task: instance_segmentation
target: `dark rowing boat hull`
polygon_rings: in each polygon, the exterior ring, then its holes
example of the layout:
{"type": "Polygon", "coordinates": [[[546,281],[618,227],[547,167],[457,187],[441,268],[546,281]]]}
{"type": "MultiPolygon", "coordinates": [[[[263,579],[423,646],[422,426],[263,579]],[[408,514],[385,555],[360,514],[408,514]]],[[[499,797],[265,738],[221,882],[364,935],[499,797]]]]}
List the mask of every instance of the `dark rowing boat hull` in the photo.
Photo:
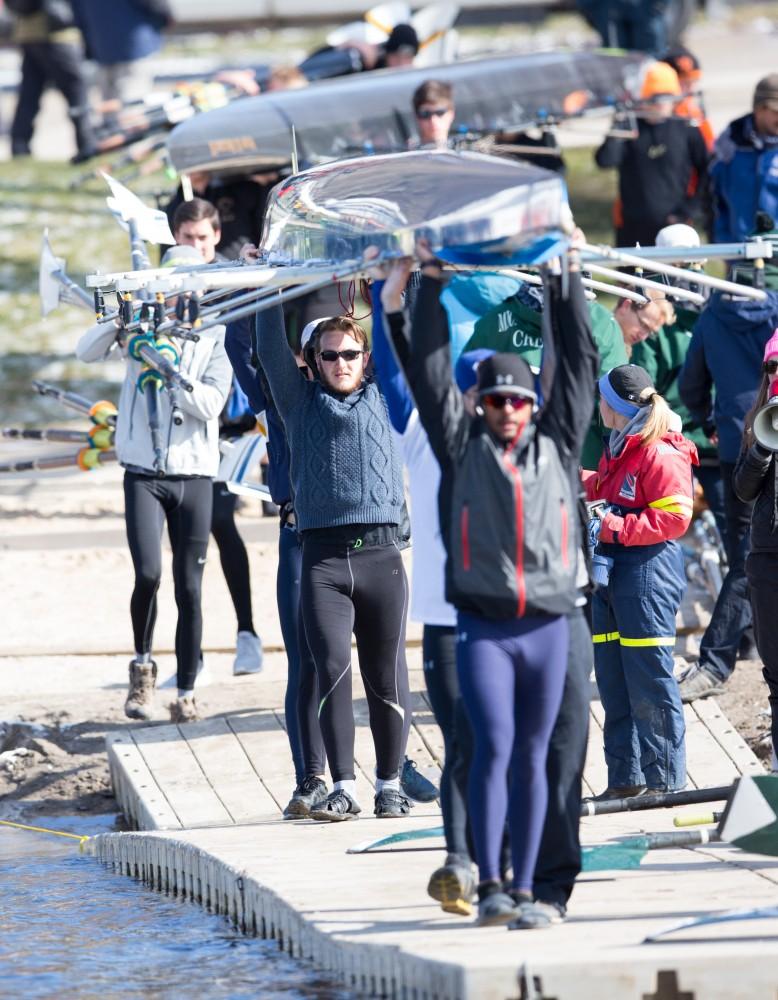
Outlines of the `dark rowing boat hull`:
{"type": "Polygon", "coordinates": [[[441,79],[453,84],[457,113],[455,128],[481,134],[516,130],[542,119],[558,119],[617,104],[637,94],[647,60],[637,53],[585,52],[554,52],[473,60],[427,68],[363,73],[319,83],[304,89],[274,92],[232,101],[228,106],[198,115],[174,128],[167,143],[173,165],[180,173],[202,170],[232,172],[283,167],[290,162],[294,127],[301,162],[310,165],[342,157],[403,150],[416,135],[411,110],[412,93],[425,79],[441,79]]]}

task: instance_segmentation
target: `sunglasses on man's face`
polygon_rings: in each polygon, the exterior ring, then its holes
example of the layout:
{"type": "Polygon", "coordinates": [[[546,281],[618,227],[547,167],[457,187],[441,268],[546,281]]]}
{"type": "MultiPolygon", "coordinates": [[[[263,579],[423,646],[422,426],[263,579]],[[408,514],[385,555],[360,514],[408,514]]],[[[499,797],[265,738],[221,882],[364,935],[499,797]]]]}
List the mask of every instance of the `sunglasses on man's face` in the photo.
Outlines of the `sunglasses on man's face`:
{"type": "Polygon", "coordinates": [[[429,120],[435,117],[442,117],[449,113],[450,109],[446,107],[441,108],[427,109],[421,109],[416,112],[416,117],[421,120],[429,120]]]}
{"type": "Polygon", "coordinates": [[[532,402],[528,397],[516,394],[489,393],[481,397],[484,404],[492,408],[500,410],[504,408],[509,404],[514,410],[522,407],[532,402]]]}
{"type": "Polygon", "coordinates": [[[642,313],[650,303],[641,304],[633,301],[630,305],[631,310],[635,316],[642,331],[648,336],[653,336],[659,331],[653,326],[643,317],[642,313]]]}
{"type": "Polygon", "coordinates": [[[324,350],[319,353],[319,358],[323,361],[329,363],[335,363],[339,358],[347,362],[353,362],[365,353],[364,350],[350,349],[337,351],[333,350],[324,350]]]}

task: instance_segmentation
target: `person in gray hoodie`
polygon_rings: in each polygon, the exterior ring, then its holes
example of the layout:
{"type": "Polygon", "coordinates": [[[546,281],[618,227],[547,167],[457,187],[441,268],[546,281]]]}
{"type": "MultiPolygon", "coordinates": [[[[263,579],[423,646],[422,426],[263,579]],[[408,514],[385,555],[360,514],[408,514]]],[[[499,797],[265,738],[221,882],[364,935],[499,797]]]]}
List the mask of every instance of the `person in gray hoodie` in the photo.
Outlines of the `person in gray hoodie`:
{"type": "Polygon", "coordinates": [[[125,356],[127,368],[120,395],[115,444],[118,460],[124,468],[125,523],[136,578],[130,605],[135,654],[129,666],[129,689],[124,712],[130,718],[151,719],[157,667],[151,656],[161,570],[161,532],[166,521],[173,554],[173,572],[178,618],[175,641],[178,696],[169,707],[173,723],[197,720],[194,687],[201,659],[202,614],[201,609],[201,584],[211,526],[213,482],[220,462],[218,419],[230,389],[232,371],[223,346],[224,327],[215,327],[198,341],[181,341],[179,371],[193,384],[192,392],[177,392],[181,423],[176,422],[170,394],[163,390],[157,392],[161,439],[165,444],[164,472],[159,471],[144,399],[137,385],[144,365],[130,356],[116,324],[110,320],[94,326],[83,335],[76,346],[76,357],[85,362],[102,361],[116,348],[125,356]]]}

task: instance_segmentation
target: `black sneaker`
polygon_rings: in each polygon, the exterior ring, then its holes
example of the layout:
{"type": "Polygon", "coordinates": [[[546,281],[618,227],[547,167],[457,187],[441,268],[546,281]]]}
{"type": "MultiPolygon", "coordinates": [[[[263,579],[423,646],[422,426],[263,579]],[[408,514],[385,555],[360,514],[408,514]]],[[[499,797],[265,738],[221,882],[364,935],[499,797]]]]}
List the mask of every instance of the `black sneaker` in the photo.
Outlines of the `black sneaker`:
{"type": "Polygon", "coordinates": [[[361,808],[348,793],[343,790],[334,790],[321,803],[310,810],[310,817],[319,821],[339,822],[354,819],[361,812],[361,808]]]}
{"type": "Polygon", "coordinates": [[[379,819],[396,819],[402,816],[407,816],[412,807],[409,799],[395,788],[382,788],[375,798],[375,807],[373,811],[379,819]]]}
{"type": "Polygon", "coordinates": [[[309,817],[313,808],[324,802],[328,794],[327,786],[322,779],[314,776],[304,779],[295,789],[292,796],[283,813],[284,818],[296,819],[309,817]]]}
{"type": "Polygon", "coordinates": [[[405,756],[400,777],[400,783],[402,791],[405,795],[419,802],[431,802],[439,797],[439,788],[419,772],[415,761],[405,756]]]}

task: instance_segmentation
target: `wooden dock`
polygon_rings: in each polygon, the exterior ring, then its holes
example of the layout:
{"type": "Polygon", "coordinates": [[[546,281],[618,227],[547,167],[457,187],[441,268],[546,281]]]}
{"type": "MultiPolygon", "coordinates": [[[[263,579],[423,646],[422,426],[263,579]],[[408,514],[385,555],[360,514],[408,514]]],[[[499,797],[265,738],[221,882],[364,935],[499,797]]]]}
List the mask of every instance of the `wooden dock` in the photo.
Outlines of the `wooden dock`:
{"type": "MultiPolygon", "coordinates": [[[[470,920],[444,914],[426,894],[428,874],[444,859],[442,838],[400,843],[376,853],[346,854],[356,844],[398,832],[439,826],[437,805],[416,805],[410,817],[389,823],[372,818],[373,755],[364,700],[356,695],[358,786],[364,817],[350,823],[284,822],[279,815],[294,786],[282,710],[264,709],[227,715],[195,724],[129,727],[110,736],[108,749],[116,793],[124,811],[141,833],[98,835],[89,846],[100,859],[158,889],[183,895],[225,914],[249,932],[274,939],[289,953],[309,960],[360,994],[424,1000],[603,1000],[774,1000],[778,992],[778,920],[727,923],[676,934],[651,945],[645,939],[692,917],[729,908],[767,906],[778,903],[778,860],[747,855],[723,844],[650,853],[638,870],[586,874],[579,880],[565,924],[537,933],[475,928],[470,920]]],[[[742,774],[764,773],[759,763],[711,698],[686,707],[690,785],[697,787],[725,784],[742,774]]],[[[672,815],[701,812],[701,806],[584,819],[582,841],[592,844],[639,832],[672,829],[672,815]]],[[[442,743],[424,694],[416,691],[416,717],[408,752],[431,775],[442,759],[442,743]]],[[[590,752],[585,778],[587,794],[605,786],[600,704],[592,702],[590,752]]]]}

